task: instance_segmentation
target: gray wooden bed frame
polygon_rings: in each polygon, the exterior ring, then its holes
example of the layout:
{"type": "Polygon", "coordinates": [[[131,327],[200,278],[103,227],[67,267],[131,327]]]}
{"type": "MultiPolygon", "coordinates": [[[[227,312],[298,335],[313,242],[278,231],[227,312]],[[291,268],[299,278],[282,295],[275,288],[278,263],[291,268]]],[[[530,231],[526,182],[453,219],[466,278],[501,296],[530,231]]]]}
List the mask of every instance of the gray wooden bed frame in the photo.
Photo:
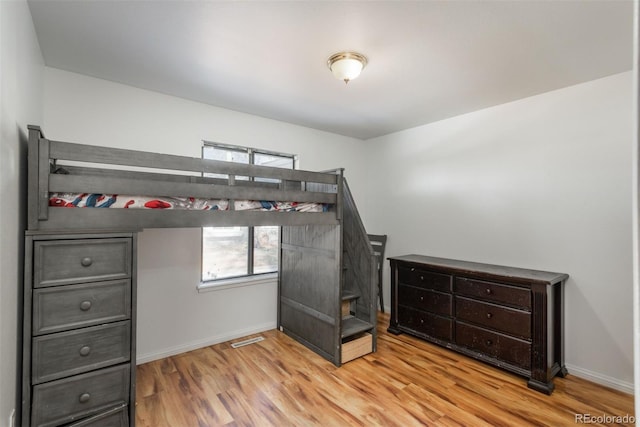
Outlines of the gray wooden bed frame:
{"type": "MultiPolygon", "coordinates": [[[[326,173],[268,167],[48,140],[38,126],[29,126],[28,189],[28,225],[25,255],[23,383],[23,425],[31,425],[29,420],[32,409],[31,351],[32,339],[31,331],[32,277],[40,267],[32,249],[34,242],[41,240],[108,237],[114,233],[131,233],[135,251],[136,232],[146,228],[182,228],[186,227],[282,225],[278,296],[278,328],[338,366],[345,362],[376,350],[377,296],[377,274],[374,253],[341,168],[326,173]],[[172,197],[193,197],[213,199],[311,202],[331,205],[326,212],[216,211],[156,209],[78,208],[49,207],[49,194],[54,192],[142,195],[172,197]],[[204,177],[206,174],[224,174],[228,179],[204,177]],[[248,180],[243,177],[268,178],[271,182],[248,180]]],[[[135,252],[132,265],[131,361],[135,362],[135,252]]],[[[135,419],[135,369],[132,368],[128,424],[133,426],[135,419]]]]}
{"type": "Polygon", "coordinates": [[[53,230],[86,229],[98,230],[256,225],[303,225],[312,224],[339,225],[341,210],[342,170],[324,173],[234,163],[204,159],[47,140],[38,126],[29,126],[28,229],[33,230],[53,230]],[[49,193],[66,192],[191,197],[217,199],[287,201],[324,203],[333,205],[329,212],[316,213],[306,212],[202,211],[148,209],[62,209],[49,206],[49,193]],[[235,179],[246,176],[279,180],[279,184],[235,179]],[[206,178],[202,175],[214,173],[229,175],[229,179],[206,178]],[[140,168],[173,171],[169,173],[149,172],[140,168]],[[62,165],[61,161],[80,162],[80,165],[62,165]]]}

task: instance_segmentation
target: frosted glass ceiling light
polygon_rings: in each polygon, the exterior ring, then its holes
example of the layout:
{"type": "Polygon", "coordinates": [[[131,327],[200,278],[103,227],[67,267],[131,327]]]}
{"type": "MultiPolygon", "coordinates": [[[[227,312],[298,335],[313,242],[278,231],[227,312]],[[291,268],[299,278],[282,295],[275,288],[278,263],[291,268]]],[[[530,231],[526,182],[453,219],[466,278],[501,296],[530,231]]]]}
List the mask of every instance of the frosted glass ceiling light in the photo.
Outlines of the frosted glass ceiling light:
{"type": "Polygon", "coordinates": [[[327,64],[333,75],[338,79],[343,80],[345,84],[359,76],[362,70],[367,65],[367,59],[364,55],[354,52],[340,52],[333,55],[328,59],[327,64]]]}

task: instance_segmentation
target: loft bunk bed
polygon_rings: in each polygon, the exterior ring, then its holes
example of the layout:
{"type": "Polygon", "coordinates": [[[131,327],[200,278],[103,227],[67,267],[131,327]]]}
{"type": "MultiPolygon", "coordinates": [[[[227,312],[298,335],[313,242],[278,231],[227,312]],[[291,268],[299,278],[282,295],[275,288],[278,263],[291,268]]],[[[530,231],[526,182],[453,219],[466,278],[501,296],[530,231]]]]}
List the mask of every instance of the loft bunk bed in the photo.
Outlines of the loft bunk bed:
{"type": "Polygon", "coordinates": [[[23,425],[92,425],[93,419],[120,425],[135,424],[135,370],[136,232],[146,228],[278,225],[281,229],[278,299],[278,328],[337,366],[376,350],[376,280],[375,257],[342,170],[316,172],[250,165],[49,140],[38,126],[29,126],[28,189],[28,228],[26,232],[23,343],[23,425]],[[108,348],[92,351],[82,341],[111,342],[108,348]]]}
{"type": "Polygon", "coordinates": [[[97,230],[250,225],[304,225],[313,224],[336,225],[340,222],[342,181],[340,174],[315,172],[260,166],[55,141],[46,139],[39,128],[30,126],[29,165],[29,215],[28,226],[30,230],[92,229],[97,230]],[[74,206],[93,207],[98,209],[60,209],[74,206]],[[225,175],[224,179],[206,176],[225,175]],[[73,202],[83,195],[83,201],[73,202]]]}

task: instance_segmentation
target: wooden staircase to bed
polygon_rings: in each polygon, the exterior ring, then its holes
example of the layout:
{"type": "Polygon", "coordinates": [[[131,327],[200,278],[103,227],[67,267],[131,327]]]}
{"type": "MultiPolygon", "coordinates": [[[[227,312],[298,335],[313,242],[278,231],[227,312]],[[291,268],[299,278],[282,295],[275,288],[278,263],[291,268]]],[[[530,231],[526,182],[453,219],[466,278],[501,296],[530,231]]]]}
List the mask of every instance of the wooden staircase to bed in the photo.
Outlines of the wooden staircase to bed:
{"type": "Polygon", "coordinates": [[[286,333],[338,366],[363,355],[376,350],[376,298],[377,294],[375,256],[351,193],[346,181],[341,176],[342,184],[336,187],[342,206],[340,226],[315,225],[283,227],[281,262],[281,276],[279,290],[279,329],[286,333]]]}

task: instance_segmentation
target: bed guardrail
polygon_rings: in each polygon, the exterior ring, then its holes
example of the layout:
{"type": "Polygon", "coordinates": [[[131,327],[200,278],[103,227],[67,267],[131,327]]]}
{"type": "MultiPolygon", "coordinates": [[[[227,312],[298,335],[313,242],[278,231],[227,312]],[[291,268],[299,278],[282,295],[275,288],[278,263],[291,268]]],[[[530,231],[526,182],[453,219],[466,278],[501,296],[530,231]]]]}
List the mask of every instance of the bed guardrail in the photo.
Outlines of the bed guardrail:
{"type": "Polygon", "coordinates": [[[340,214],[342,170],[329,173],[286,169],[139,151],[47,140],[39,126],[29,126],[28,194],[29,230],[95,229],[222,226],[237,225],[279,225],[338,224],[340,214]],[[294,212],[234,211],[232,202],[229,210],[221,211],[134,209],[66,209],[48,206],[51,193],[129,194],[151,196],[238,200],[317,203],[330,206],[327,212],[294,212]]]}

